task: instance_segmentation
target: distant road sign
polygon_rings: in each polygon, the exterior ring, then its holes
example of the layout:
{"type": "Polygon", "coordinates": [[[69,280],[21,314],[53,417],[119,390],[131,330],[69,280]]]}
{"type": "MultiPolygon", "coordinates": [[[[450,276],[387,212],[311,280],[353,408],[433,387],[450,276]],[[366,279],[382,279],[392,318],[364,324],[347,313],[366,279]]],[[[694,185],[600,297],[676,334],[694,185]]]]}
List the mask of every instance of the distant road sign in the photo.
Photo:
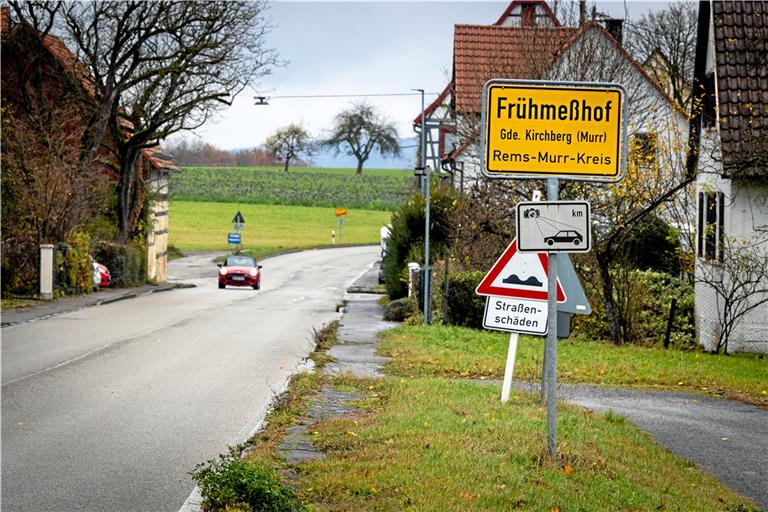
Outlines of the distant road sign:
{"type": "Polygon", "coordinates": [[[240,233],[229,233],[228,236],[228,243],[234,245],[239,245],[241,242],[241,237],[240,233]]]}
{"type": "Polygon", "coordinates": [[[343,217],[347,215],[348,213],[348,209],[346,208],[336,208],[335,211],[335,216],[338,217],[343,217]]]}
{"type": "Polygon", "coordinates": [[[584,201],[556,201],[552,202],[522,202],[517,205],[517,213],[516,217],[518,250],[524,252],[587,252],[591,250],[591,237],[590,204],[584,201]]]}
{"type": "Polygon", "coordinates": [[[494,79],[487,82],[483,89],[481,140],[482,171],[489,178],[531,178],[537,176],[558,177],[569,179],[612,182],[623,179],[626,157],[626,124],[624,90],[619,84],[548,82],[494,79]]]}
{"type": "Polygon", "coordinates": [[[237,211],[236,215],[235,216],[232,221],[233,224],[244,224],[245,220],[240,211],[237,211]]]}

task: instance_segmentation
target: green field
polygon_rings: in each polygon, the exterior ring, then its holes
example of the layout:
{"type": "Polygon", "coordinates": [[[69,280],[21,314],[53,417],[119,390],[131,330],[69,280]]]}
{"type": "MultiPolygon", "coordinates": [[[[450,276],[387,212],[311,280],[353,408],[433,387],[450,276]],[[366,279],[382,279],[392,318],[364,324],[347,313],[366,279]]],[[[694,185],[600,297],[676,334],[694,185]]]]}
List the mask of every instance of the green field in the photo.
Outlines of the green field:
{"type": "Polygon", "coordinates": [[[187,167],[171,176],[171,199],[179,201],[195,201],[339,207],[373,210],[393,211],[415,191],[415,180],[411,171],[393,170],[365,170],[361,176],[356,176],[353,169],[292,168],[287,171],[275,168],[231,167],[187,167]]]}
{"type": "Polygon", "coordinates": [[[227,234],[233,231],[232,220],[237,211],[241,212],[246,221],[242,236],[242,249],[251,251],[257,256],[283,250],[331,245],[331,230],[335,230],[337,244],[379,244],[380,228],[390,222],[391,212],[364,210],[350,208],[342,229],[336,217],[334,208],[209,202],[197,202],[172,200],[170,204],[170,243],[182,251],[227,251],[230,247],[227,243],[227,234]]]}

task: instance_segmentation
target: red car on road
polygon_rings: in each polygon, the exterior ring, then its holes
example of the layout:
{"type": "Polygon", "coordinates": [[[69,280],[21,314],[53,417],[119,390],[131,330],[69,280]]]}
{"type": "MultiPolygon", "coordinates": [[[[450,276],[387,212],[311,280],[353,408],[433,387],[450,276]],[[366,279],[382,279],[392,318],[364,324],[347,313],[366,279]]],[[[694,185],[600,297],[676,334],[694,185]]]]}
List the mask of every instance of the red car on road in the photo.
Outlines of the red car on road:
{"type": "Polygon", "coordinates": [[[237,255],[227,257],[224,263],[219,265],[218,287],[223,290],[226,286],[249,286],[256,290],[260,289],[261,283],[261,265],[257,265],[256,261],[252,257],[237,255]]]}

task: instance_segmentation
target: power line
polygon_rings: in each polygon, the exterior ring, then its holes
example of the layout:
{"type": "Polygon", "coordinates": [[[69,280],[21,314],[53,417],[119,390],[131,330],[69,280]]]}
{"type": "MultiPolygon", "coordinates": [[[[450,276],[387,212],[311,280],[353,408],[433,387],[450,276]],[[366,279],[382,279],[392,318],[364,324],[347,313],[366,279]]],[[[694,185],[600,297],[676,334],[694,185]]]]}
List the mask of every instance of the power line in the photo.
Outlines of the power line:
{"type": "MultiPolygon", "coordinates": [[[[421,92],[409,92],[405,93],[378,93],[356,94],[328,94],[306,95],[288,95],[266,96],[257,96],[254,98],[264,98],[268,100],[275,99],[294,99],[317,98],[342,98],[365,97],[382,97],[405,96],[420,96],[421,92]]],[[[425,93],[425,94],[438,96],[440,93],[435,92],[433,93],[425,93]]]]}

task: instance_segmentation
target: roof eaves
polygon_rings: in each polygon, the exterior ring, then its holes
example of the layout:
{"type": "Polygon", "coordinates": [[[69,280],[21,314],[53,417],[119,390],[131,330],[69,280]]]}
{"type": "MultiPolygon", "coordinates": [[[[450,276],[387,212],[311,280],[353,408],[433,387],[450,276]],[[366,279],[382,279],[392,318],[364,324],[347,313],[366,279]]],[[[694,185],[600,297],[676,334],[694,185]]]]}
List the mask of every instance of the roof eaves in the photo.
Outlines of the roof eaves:
{"type": "MultiPolygon", "coordinates": [[[[426,118],[433,114],[436,109],[440,106],[451,91],[453,87],[452,83],[448,83],[443,90],[433,102],[424,110],[424,114],[425,118],[426,118]]],[[[413,126],[416,127],[421,125],[421,111],[413,121],[413,126]]]]}

